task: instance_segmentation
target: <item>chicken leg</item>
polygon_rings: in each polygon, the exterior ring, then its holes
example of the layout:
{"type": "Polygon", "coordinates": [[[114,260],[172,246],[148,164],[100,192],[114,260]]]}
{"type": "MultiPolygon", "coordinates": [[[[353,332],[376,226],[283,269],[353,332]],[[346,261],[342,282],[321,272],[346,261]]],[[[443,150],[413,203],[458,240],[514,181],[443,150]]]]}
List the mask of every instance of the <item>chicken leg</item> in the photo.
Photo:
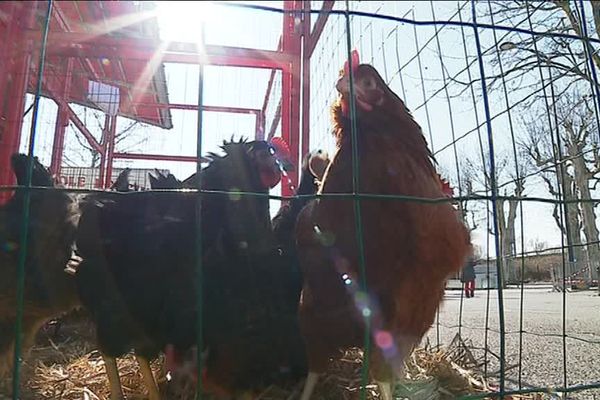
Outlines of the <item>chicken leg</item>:
{"type": "Polygon", "coordinates": [[[300,400],[310,400],[311,396],[314,391],[314,390],[319,378],[319,373],[309,371],[308,375],[305,382],[303,390],[301,395],[300,400]]]}
{"type": "Polygon", "coordinates": [[[124,396],[122,390],[120,382],[119,374],[116,362],[116,359],[103,354],[102,355],[105,365],[106,372],[108,377],[110,388],[110,400],[124,400],[124,396]]]}
{"type": "Polygon", "coordinates": [[[136,359],[140,368],[144,383],[148,391],[149,400],[161,400],[160,393],[156,382],[153,375],[150,365],[149,360],[143,357],[136,355],[136,359]]]}
{"type": "Polygon", "coordinates": [[[403,339],[396,341],[396,354],[385,357],[381,349],[376,348],[371,351],[370,356],[370,361],[371,373],[378,386],[382,400],[393,400],[394,389],[396,382],[404,377],[404,359],[411,353],[414,341],[405,336],[403,339]]]}
{"type": "Polygon", "coordinates": [[[376,381],[379,388],[382,400],[393,400],[393,393],[392,386],[391,382],[380,381],[376,381]]]}

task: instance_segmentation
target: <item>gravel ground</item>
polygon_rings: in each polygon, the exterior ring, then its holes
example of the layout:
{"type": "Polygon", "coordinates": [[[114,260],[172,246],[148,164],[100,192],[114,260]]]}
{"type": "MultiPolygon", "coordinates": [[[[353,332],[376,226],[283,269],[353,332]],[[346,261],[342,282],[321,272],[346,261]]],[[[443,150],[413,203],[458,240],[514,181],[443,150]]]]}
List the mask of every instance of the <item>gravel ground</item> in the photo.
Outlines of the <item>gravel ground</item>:
{"type": "MultiPolygon", "coordinates": [[[[566,294],[566,331],[567,339],[563,341],[563,293],[551,292],[550,286],[531,286],[524,289],[522,347],[519,336],[521,297],[520,289],[508,289],[503,291],[504,303],[507,381],[507,388],[518,389],[519,365],[519,349],[522,348],[521,377],[523,387],[562,387],[564,381],[563,342],[566,342],[566,361],[567,381],[569,386],[594,383],[600,383],[600,298],[596,291],[585,291],[566,294]]],[[[462,321],[461,334],[464,340],[471,341],[476,356],[481,357],[485,355],[486,310],[488,295],[487,291],[478,290],[474,299],[462,299],[462,321]]],[[[439,337],[442,344],[449,343],[458,332],[461,306],[461,291],[447,291],[439,316],[439,337]]],[[[497,290],[491,290],[489,294],[488,350],[488,375],[497,376],[499,365],[496,355],[500,355],[500,334],[497,290]]],[[[567,398],[588,399],[600,399],[600,390],[570,393],[567,398]]],[[[427,335],[431,343],[437,344],[437,330],[435,326],[427,335]]]]}

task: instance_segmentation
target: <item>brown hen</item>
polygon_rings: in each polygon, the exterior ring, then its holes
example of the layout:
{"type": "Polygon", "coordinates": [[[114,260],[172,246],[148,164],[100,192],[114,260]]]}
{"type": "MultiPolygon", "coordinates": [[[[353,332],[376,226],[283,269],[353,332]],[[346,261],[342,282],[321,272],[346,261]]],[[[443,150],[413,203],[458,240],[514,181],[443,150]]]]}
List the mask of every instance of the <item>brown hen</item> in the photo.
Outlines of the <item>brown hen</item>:
{"type": "MultiPolygon", "coordinates": [[[[309,399],[320,374],[325,371],[331,359],[340,356],[342,350],[351,347],[363,347],[366,317],[370,318],[372,346],[369,356],[371,376],[378,382],[384,400],[392,399],[391,381],[402,374],[403,361],[431,326],[442,298],[447,277],[461,269],[470,247],[469,234],[452,205],[447,202],[421,202],[414,200],[362,199],[359,204],[362,222],[367,291],[361,291],[359,254],[353,200],[323,197],[308,204],[299,217],[297,228],[298,251],[305,280],[300,307],[301,328],[307,346],[309,373],[301,400],[309,399]]],[[[409,196],[431,199],[444,198],[442,183],[433,165],[433,159],[420,128],[400,98],[389,89],[373,66],[356,63],[353,72],[356,106],[357,150],[359,165],[359,193],[409,196]]],[[[320,194],[353,193],[351,122],[349,114],[349,75],[347,67],[336,84],[340,96],[332,109],[337,151],[325,174],[320,194]]]]}

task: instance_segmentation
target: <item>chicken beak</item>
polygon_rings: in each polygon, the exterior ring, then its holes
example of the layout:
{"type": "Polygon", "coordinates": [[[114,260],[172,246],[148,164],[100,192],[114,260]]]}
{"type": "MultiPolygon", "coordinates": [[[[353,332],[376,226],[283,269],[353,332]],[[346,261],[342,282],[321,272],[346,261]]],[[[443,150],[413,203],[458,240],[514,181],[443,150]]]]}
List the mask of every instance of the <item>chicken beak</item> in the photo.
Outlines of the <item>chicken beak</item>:
{"type": "Polygon", "coordinates": [[[286,159],[280,159],[280,162],[285,172],[293,172],[295,169],[293,164],[290,160],[286,159]]]}
{"type": "Polygon", "coordinates": [[[345,96],[349,93],[349,85],[348,78],[346,74],[345,74],[337,81],[336,86],[336,90],[341,94],[345,96]]]}

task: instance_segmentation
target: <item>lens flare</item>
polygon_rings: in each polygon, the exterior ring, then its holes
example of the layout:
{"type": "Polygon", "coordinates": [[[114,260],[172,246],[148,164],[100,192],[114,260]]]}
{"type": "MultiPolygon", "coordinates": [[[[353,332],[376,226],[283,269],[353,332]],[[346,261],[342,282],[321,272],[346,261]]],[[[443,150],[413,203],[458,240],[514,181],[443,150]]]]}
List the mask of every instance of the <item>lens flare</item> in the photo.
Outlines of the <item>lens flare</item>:
{"type": "Polygon", "coordinates": [[[383,330],[375,332],[375,342],[380,349],[386,350],[390,349],[393,347],[394,343],[392,335],[387,331],[383,330]]]}

